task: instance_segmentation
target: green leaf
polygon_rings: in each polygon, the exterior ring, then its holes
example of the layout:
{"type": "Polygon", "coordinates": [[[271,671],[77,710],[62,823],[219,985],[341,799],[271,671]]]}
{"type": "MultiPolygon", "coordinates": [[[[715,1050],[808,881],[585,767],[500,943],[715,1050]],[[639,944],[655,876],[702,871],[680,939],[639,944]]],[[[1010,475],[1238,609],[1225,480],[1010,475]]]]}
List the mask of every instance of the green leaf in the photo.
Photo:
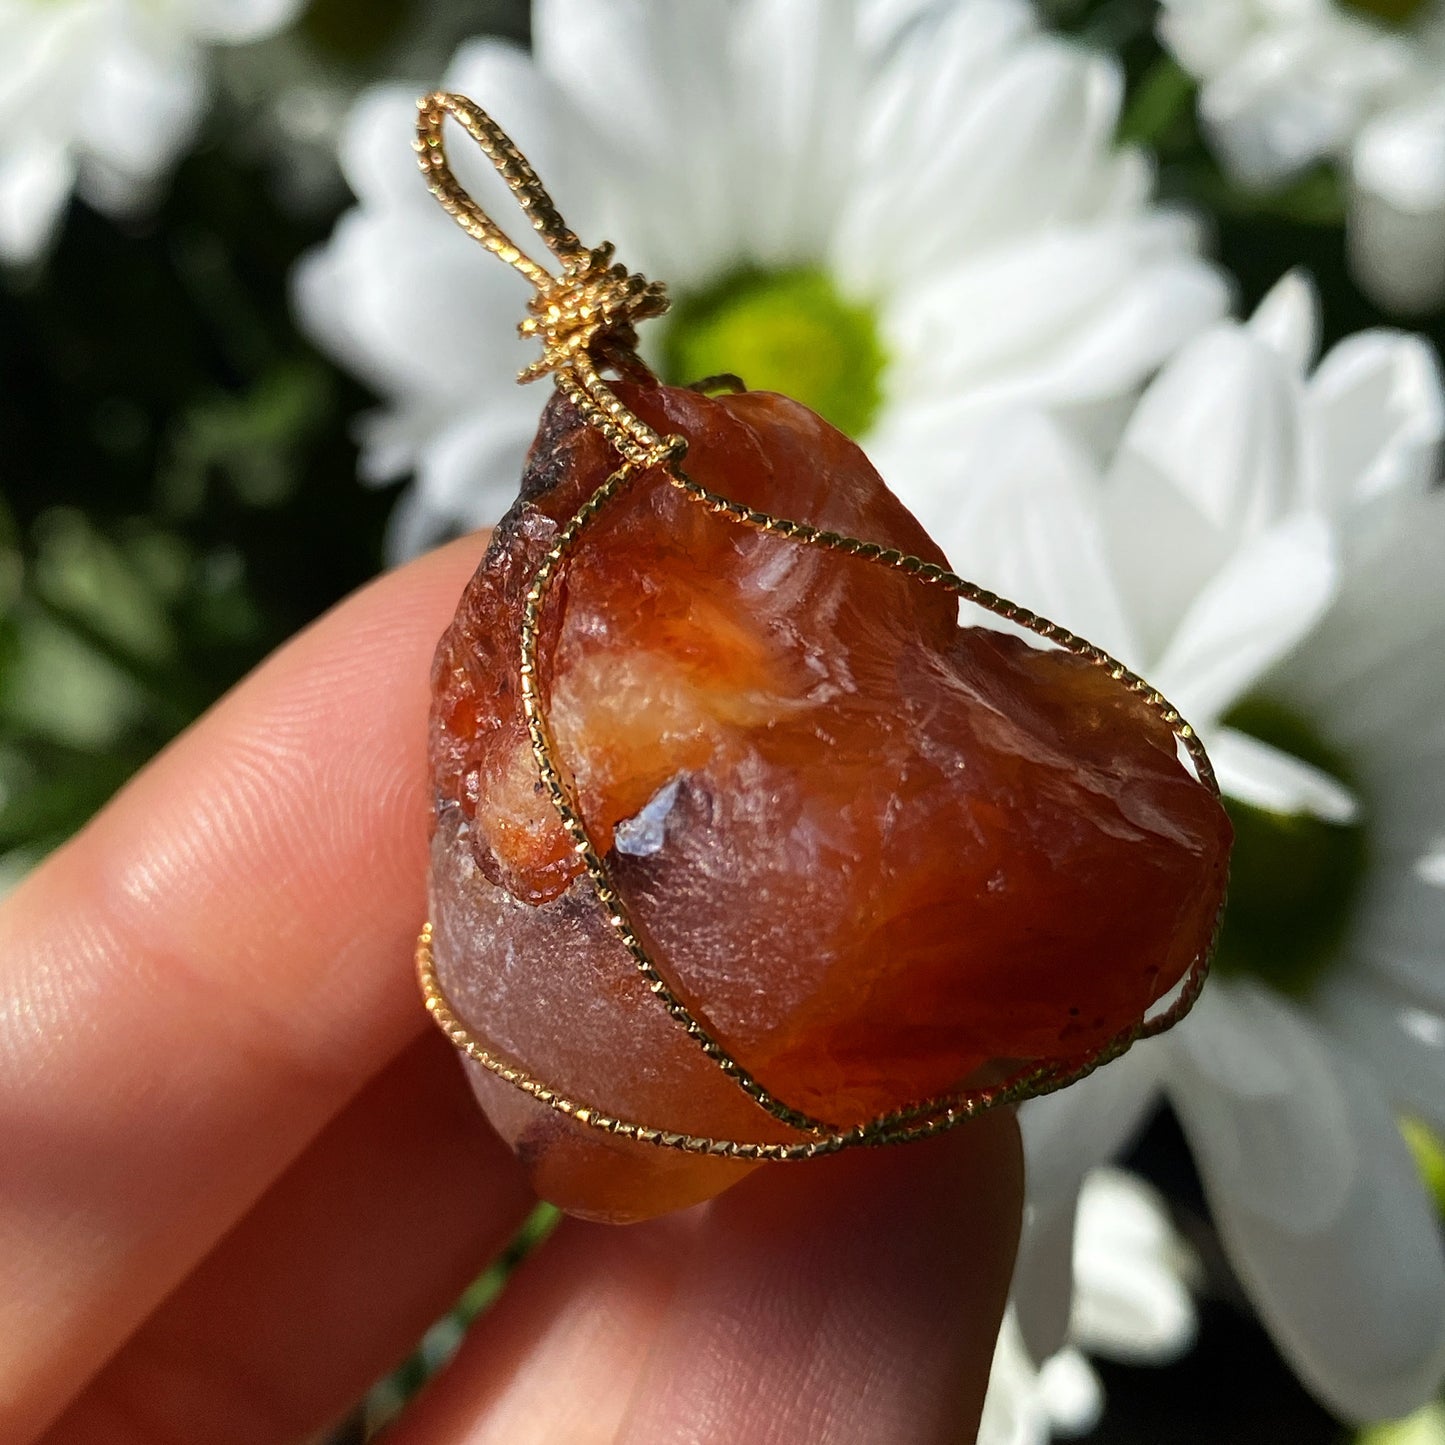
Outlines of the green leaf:
{"type": "Polygon", "coordinates": [[[36,554],[31,573],[35,595],[59,616],[73,620],[84,631],[98,636],[120,653],[152,667],[175,657],[178,643],[165,603],[175,581],[174,570],[185,563],[171,554],[162,566],[163,550],[153,535],[149,544],[127,551],[100,531],[77,509],[55,508],[41,516],[35,527],[36,554]]]}
{"type": "Polygon", "coordinates": [[[1162,56],[1146,73],[1129,100],[1118,127],[1117,138],[1119,143],[1159,148],[1162,140],[1186,127],[1192,132],[1191,122],[1196,88],[1193,78],[1169,56],[1162,56]]]}
{"type": "Polygon", "coordinates": [[[326,421],[332,405],[332,379],[326,368],[310,357],[282,361],[268,368],[250,389],[239,395],[219,394],[191,403],[172,428],[167,457],[156,480],[164,508],[174,516],[193,516],[202,509],[212,474],[219,476],[244,506],[273,509],[288,500],[298,488],[302,444],[326,421]]]}

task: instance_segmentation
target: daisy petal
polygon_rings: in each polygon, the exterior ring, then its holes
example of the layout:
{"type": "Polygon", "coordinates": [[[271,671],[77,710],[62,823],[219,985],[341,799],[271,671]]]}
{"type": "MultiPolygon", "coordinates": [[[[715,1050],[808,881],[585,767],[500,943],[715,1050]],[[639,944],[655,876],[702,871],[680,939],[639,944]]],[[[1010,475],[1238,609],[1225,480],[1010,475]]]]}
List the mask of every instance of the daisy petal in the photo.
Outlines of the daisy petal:
{"type": "Polygon", "coordinates": [[[769,267],[812,263],[823,252],[855,159],[855,148],[838,141],[859,134],[860,112],[871,66],[856,33],[857,17],[852,7],[838,6],[830,0],[753,0],[741,10],[732,40],[735,121],[729,132],[731,162],[746,189],[751,178],[767,178],[768,204],[753,206],[743,244],[753,261],[769,267]]]}
{"type": "Polygon", "coordinates": [[[1420,1005],[1385,978],[1340,972],[1325,981],[1315,1004],[1321,1021],[1368,1067],[1382,1079],[1393,1101],[1403,1111],[1417,1116],[1445,1135],[1445,1012],[1420,1005]]]}
{"type": "Polygon", "coordinates": [[[1005,1315],[995,1348],[986,1396],[979,1425],[976,1445],[1047,1445],[1052,1437],[1048,1408],[1040,1389],[1038,1373],[1019,1332],[1013,1313],[1009,1311],[1005,1315]]]}
{"type": "Polygon", "coordinates": [[[1075,1233],[1074,1264],[1076,1282],[1070,1332],[1072,1339],[1092,1353],[1125,1363],[1166,1363],[1186,1353],[1197,1334],[1197,1318],[1190,1292],[1179,1274],[1186,1256],[1168,1223],[1162,1200],[1146,1183],[1122,1170],[1103,1168],[1092,1171],[1084,1183],[1075,1233]]]}
{"type": "Polygon", "coordinates": [[[1297,406],[1302,386],[1297,368],[1276,349],[1241,326],[1225,323],[1211,329],[1180,351],[1145,391],[1125,431],[1108,478],[1104,502],[1112,538],[1111,559],[1132,614],[1148,626],[1143,642],[1149,657],[1157,659],[1194,599],[1241,544],[1272,524],[1290,505],[1302,453],[1297,406]]]}
{"type": "Polygon", "coordinates": [[[1360,803],[1353,791],[1333,776],[1269,744],[1232,728],[1225,727],[1211,730],[1207,746],[1221,789],[1229,796],[1263,810],[1280,814],[1312,816],[1336,825],[1353,823],[1360,816],[1360,803]]]}
{"type": "Polygon", "coordinates": [[[1313,161],[1336,151],[1347,139],[1358,118],[1358,105],[1350,94],[1318,83],[1319,66],[1326,62],[1313,35],[1286,32],[1246,47],[1204,88],[1199,101],[1200,118],[1216,149],[1222,152],[1232,170],[1250,186],[1267,187],[1283,181],[1313,161]]]}
{"type": "Polygon", "coordinates": [[[1073,1266],[1078,1205],[1078,1193],[1072,1192],[1042,1200],[1030,1199],[1019,1244],[1010,1296],[1017,1314],[1021,1337],[1032,1359],[1047,1360],[1067,1345],[1075,1303],[1076,1277],[1073,1266]]]}
{"type": "Polygon", "coordinates": [[[0,155],[0,261],[16,264],[28,263],[38,257],[46,248],[61,219],[75,176],[73,157],[64,143],[37,136],[34,140],[15,143],[0,155]]]}
{"type": "Polygon", "coordinates": [[[1083,1354],[1078,1349],[1066,1348],[1045,1361],[1039,1371],[1039,1388],[1050,1420],[1056,1432],[1072,1437],[1088,1434],[1096,1427],[1102,1417],[1105,1403],[1103,1389],[1098,1377],[1083,1354]]]}
{"type": "Polygon", "coordinates": [[[345,180],[358,199],[374,205],[404,205],[420,211],[425,205],[435,205],[420,182],[415,154],[407,147],[396,145],[397,137],[410,134],[416,122],[416,97],[411,88],[400,85],[381,85],[364,92],[348,114],[338,142],[338,157],[345,180]]]}
{"type": "Polygon", "coordinates": [[[1105,399],[1137,383],[1186,337],[1217,315],[1225,297],[1221,284],[1207,268],[1179,256],[1191,228],[1174,217],[1158,216],[1086,227],[1055,227],[971,258],[896,296],[879,319],[889,352],[903,360],[890,380],[901,395],[965,394],[980,408],[1023,404],[1055,406],[1105,399]]]}
{"type": "Polygon", "coordinates": [[[1286,662],[1269,684],[1305,715],[1318,719],[1332,745],[1355,760],[1368,794],[1381,790],[1371,809],[1382,826],[1393,827],[1395,817],[1417,818],[1420,811],[1410,803],[1411,790],[1419,789],[1440,801],[1432,783],[1445,756],[1445,669],[1425,664],[1445,652],[1445,492],[1393,496],[1368,522],[1356,517],[1339,529],[1343,554],[1338,598],[1307,646],[1286,662]]]}
{"type": "Polygon", "coordinates": [[[1247,1199],[1253,1211],[1285,1228],[1313,1234],[1325,1230],[1344,1207],[1357,1166],[1350,1127],[1350,1107],[1320,1038],[1296,1007],[1250,979],[1211,982],[1190,1016],[1163,1040],[1173,1066],[1165,1078],[1169,1095],[1203,1163],[1206,1157],[1212,1190],[1247,1199]]]}
{"type": "Polygon", "coordinates": [[[499,519],[513,501],[536,423],[534,412],[523,397],[513,408],[492,407],[434,439],[423,456],[415,484],[390,520],[387,548],[389,561],[402,561],[448,538],[499,519]]]}
{"type": "MultiPolygon", "coordinates": [[[[1424,338],[1376,329],[1348,337],[1330,350],[1309,383],[1305,405],[1314,452],[1315,495],[1307,499],[1357,523],[1356,514],[1383,497],[1423,494],[1436,476],[1442,436],[1445,432],[1445,403],[1439,359],[1424,338]]],[[[1444,229],[1440,248],[1445,253],[1444,229]]]]}
{"type": "Polygon", "coordinates": [[[214,43],[241,43],[255,40],[274,33],[290,23],[304,7],[306,0],[188,0],[187,20],[192,30],[198,37],[214,43]]]}
{"type": "MultiPolygon", "coordinates": [[[[1261,1127],[1259,1099],[1183,1078],[1170,1091],[1197,1157],[1221,1238],[1261,1315],[1301,1378],[1337,1413],[1360,1422],[1403,1415],[1431,1396],[1445,1368],[1445,1260],[1437,1223],[1410,1153],[1372,1079],[1344,1056],[1329,1057],[1312,1036],[1309,1075],[1332,1096],[1328,1107],[1300,1107],[1288,1129],[1261,1127]],[[1310,1194],[1318,1158],[1348,1158],[1344,1192],[1326,1212],[1310,1194]],[[1273,1203],[1241,1168],[1240,1140],[1255,1141],[1248,1157],[1274,1177],[1273,1203]]],[[[1276,1027],[1259,1042],[1301,1058],[1302,1025],[1291,1041],[1276,1027]]]]}
{"type": "Polygon", "coordinates": [[[896,445],[885,437],[870,452],[901,497],[944,550],[954,568],[967,577],[1049,617],[1117,655],[1132,656],[1133,639],[1108,574],[1093,496],[1098,484],[1091,466],[1059,428],[1038,413],[1010,414],[971,429],[956,422],[943,426],[953,445],[930,446],[921,426],[904,423],[896,445]]]}
{"type": "Polygon", "coordinates": [[[1318,350],[1321,324],[1318,293],[1309,275],[1297,269],[1289,272],[1276,283],[1258,305],[1245,327],[1250,335],[1270,346],[1294,368],[1302,373],[1313,364],[1318,350]]]}
{"type": "Polygon", "coordinates": [[[1418,860],[1427,866],[1404,866],[1377,870],[1371,877],[1355,923],[1355,947],[1365,953],[1375,967],[1386,973],[1400,988],[1414,995],[1421,1004],[1445,1012],[1445,872],[1429,867],[1429,854],[1418,860]]]}
{"type": "Polygon", "coordinates": [[[97,66],[90,83],[73,101],[80,154],[79,188],[88,201],[107,212],[122,212],[145,200],[156,176],[188,145],[198,123],[207,91],[205,56],[186,38],[158,19],[117,16],[106,42],[106,64],[97,66]]]}
{"type": "Polygon", "coordinates": [[[1015,1273],[1013,1293],[1021,1330],[1035,1358],[1047,1358],[1066,1342],[1074,1283],[1073,1271],[1075,1214],[1078,1195],[1090,1170],[1120,1154],[1146,1122],[1159,1100],[1159,1069],[1164,1057],[1157,1044],[1141,1044],[1065,1091],[1027,1102],[1019,1112],[1024,1142],[1030,1209],[1015,1273]]]}
{"type": "Polygon", "coordinates": [[[1193,601],[1158,664],[1154,680],[1187,717],[1205,720],[1217,717],[1305,636],[1324,613],[1334,594],[1337,576],[1333,535],[1320,517],[1297,513],[1240,546],[1193,601]]]}
{"type": "Polygon", "coordinates": [[[1355,143],[1351,173],[1350,216],[1347,232],[1352,264],[1364,288],[1385,308],[1407,314],[1433,309],[1445,295],[1445,96],[1437,94],[1416,105],[1404,106],[1376,117],[1363,128],[1355,143]]]}

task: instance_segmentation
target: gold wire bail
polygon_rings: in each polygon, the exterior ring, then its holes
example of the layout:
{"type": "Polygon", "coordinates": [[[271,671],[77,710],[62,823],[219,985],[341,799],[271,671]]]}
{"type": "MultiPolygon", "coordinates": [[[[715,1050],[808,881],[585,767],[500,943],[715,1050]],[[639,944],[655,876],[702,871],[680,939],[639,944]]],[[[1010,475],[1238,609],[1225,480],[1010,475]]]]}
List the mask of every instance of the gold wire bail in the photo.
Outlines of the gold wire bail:
{"type": "Polygon", "coordinates": [[[518,374],[522,382],[572,367],[579,356],[591,350],[604,357],[630,356],[636,347],[635,322],[664,313],[668,305],[665,287],[615,263],[611,243],[586,248],[563,220],[530,164],[499,125],[476,102],[455,93],[435,91],[419,99],[415,148],[430,191],[462,229],[529,280],[535,291],[519,333],[542,341],[543,356],[518,374]],[[481,148],[560,267],[556,275],[519,248],[456,179],[446,155],[442,126],[447,115],[453,116],[481,148]]]}

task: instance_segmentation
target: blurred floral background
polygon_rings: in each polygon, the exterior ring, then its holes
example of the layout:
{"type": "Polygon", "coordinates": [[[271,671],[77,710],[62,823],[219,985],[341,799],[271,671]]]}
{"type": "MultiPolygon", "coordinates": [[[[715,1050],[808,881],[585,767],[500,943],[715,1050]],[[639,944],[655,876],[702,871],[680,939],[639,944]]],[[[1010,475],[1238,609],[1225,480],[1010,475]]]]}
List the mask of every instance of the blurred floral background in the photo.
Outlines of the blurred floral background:
{"type": "MultiPolygon", "coordinates": [[[[615,239],[627,264],[670,283],[675,311],[648,342],[651,363],[675,380],[726,370],[799,397],[856,437],[965,573],[1087,635],[1146,673],[1202,730],[1240,834],[1218,978],[1189,1022],[1062,1096],[1025,1108],[1031,1211],[981,1438],[990,1441],[1445,1443],[1445,495],[1440,488],[1445,326],[1445,7],[1416,0],[667,0],[0,0],[0,889],[75,830],[131,773],[267,652],[376,571],[504,510],[542,397],[515,386],[522,288],[454,229],[426,195],[409,147],[414,96],[440,82],[473,95],[516,136],[585,240],[615,239]]],[[[506,1280],[504,1260],[338,1430],[336,1440],[364,1440],[425,1380],[506,1280]]],[[[512,1258],[546,1234],[540,1214],[512,1258]]]]}

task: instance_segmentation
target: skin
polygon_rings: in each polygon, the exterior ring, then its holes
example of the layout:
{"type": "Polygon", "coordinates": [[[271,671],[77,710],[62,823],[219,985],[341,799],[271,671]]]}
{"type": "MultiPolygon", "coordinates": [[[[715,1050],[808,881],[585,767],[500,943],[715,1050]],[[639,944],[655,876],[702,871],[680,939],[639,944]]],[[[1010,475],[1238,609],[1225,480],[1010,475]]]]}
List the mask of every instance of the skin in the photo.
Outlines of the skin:
{"type": "MultiPolygon", "coordinates": [[[[429,656],[481,551],[473,537],[379,580],[293,640],[166,751],[0,907],[0,1440],[115,1445],[296,1441],[327,1425],[400,1358],[516,1230],[533,1203],[511,1157],[482,1123],[456,1061],[421,1009],[408,961],[422,908],[428,809],[424,746],[429,656]]],[[[1016,1126],[1000,1114],[925,1144],[763,1169],[709,1207],[621,1229],[567,1221],[515,1275],[504,1296],[389,1437],[401,1445],[552,1442],[959,1442],[973,1437],[1010,1272],[1022,1202],[1016,1126]]]]}

